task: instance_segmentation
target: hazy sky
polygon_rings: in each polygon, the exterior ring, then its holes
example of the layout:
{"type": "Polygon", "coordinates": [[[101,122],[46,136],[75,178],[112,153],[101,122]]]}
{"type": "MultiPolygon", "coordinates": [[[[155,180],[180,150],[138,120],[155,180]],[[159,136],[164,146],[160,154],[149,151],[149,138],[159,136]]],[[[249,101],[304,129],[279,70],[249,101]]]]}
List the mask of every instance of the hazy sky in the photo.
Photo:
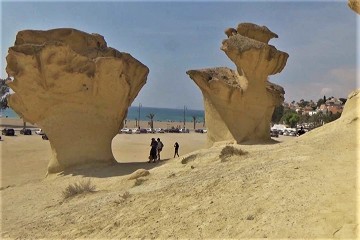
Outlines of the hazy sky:
{"type": "Polygon", "coordinates": [[[237,26],[240,22],[250,22],[266,26],[272,31],[278,34],[279,38],[270,41],[276,48],[289,54],[289,58],[283,72],[269,77],[270,81],[285,87],[285,101],[305,99],[315,101],[324,96],[347,97],[351,90],[357,88],[356,77],[357,16],[347,5],[347,1],[268,1],[190,2],[161,2],[85,1],[1,1],[1,77],[7,77],[5,70],[7,49],[14,44],[17,31],[28,29],[44,30],[67,27],[74,28],[90,33],[98,33],[104,36],[108,45],[122,52],[127,52],[147,66],[150,70],[146,85],[142,88],[132,105],[158,107],[181,108],[185,105],[190,109],[204,109],[201,91],[185,72],[192,69],[227,66],[235,70],[235,66],[220,48],[222,40],[226,38],[224,29],[237,26]]]}

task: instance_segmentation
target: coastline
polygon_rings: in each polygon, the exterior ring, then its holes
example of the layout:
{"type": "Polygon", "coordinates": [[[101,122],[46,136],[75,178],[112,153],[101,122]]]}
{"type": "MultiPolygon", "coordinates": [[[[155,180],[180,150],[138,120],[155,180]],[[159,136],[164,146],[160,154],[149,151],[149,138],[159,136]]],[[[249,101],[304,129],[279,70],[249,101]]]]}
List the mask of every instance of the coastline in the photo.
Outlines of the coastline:
{"type": "MultiPolygon", "coordinates": [[[[5,127],[17,129],[22,129],[23,127],[23,120],[19,118],[0,118],[0,128],[5,128],[5,127]]],[[[161,128],[166,129],[174,127],[175,128],[179,126],[181,128],[183,127],[184,123],[179,121],[173,121],[169,122],[161,121],[154,121],[153,124],[154,124],[154,128],[161,128]]],[[[136,120],[127,120],[125,125],[124,123],[124,128],[137,128],[136,124],[136,120]]],[[[140,121],[140,127],[143,128],[148,128],[150,127],[149,122],[150,121],[140,121]]],[[[194,126],[193,122],[186,122],[185,127],[190,130],[194,130],[194,126]]],[[[40,128],[36,124],[32,124],[27,122],[26,127],[31,129],[40,128]]],[[[196,123],[196,129],[202,129],[207,127],[201,122],[200,123],[196,123]]]]}
{"type": "MultiPolygon", "coordinates": [[[[23,124],[24,124],[22,119],[18,118],[6,118],[2,117],[1,119],[0,117],[0,127],[3,128],[7,127],[10,128],[23,128],[23,124]]],[[[35,125],[37,124],[32,124],[27,122],[26,125],[27,128],[37,128],[39,127],[35,125]]]]}

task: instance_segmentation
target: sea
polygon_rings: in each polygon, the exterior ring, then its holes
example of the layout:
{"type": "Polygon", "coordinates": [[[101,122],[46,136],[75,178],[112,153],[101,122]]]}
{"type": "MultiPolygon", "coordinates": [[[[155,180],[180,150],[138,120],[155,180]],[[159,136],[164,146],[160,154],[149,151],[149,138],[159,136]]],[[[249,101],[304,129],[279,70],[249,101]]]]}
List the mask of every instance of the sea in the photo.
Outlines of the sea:
{"type": "MultiPolygon", "coordinates": [[[[193,122],[193,117],[195,117],[197,122],[204,122],[204,112],[203,110],[181,109],[164,108],[144,107],[132,106],[128,108],[128,113],[126,119],[129,120],[135,120],[139,119],[139,115],[141,121],[149,121],[149,115],[152,114],[154,115],[154,121],[169,122],[183,122],[185,118],[185,122],[193,122]]],[[[6,118],[21,118],[10,108],[5,109],[0,111],[0,117],[6,118]]]]}

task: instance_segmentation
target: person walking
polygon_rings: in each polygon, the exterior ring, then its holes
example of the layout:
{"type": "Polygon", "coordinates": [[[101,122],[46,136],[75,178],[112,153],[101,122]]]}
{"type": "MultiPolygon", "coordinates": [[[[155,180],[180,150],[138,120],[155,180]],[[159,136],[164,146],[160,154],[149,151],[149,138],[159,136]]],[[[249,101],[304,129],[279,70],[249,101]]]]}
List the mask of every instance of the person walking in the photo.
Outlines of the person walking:
{"type": "Polygon", "coordinates": [[[174,157],[174,159],[176,155],[179,157],[178,151],[179,147],[179,145],[176,141],[174,145],[175,150],[174,157]]]}
{"type": "Polygon", "coordinates": [[[160,161],[160,154],[164,145],[163,144],[160,140],[160,138],[157,138],[157,160],[160,161]]]}

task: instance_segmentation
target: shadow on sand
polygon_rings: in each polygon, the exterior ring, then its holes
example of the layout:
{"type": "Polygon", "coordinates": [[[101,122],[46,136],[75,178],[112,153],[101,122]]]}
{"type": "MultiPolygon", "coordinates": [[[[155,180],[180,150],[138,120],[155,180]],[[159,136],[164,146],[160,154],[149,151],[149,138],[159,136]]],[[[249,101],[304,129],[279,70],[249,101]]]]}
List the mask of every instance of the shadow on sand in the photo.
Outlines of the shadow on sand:
{"type": "Polygon", "coordinates": [[[57,175],[61,176],[65,176],[69,175],[76,176],[92,177],[99,178],[104,178],[111,177],[128,175],[139,169],[143,169],[150,170],[154,168],[158,167],[166,163],[170,158],[164,159],[155,163],[140,162],[117,163],[109,165],[98,165],[86,166],[79,168],[74,168],[65,170],[57,175]]]}
{"type": "Polygon", "coordinates": [[[255,141],[251,140],[239,143],[241,144],[239,145],[269,145],[281,143],[282,142],[271,138],[270,140],[259,141],[257,140],[255,141]]]}

